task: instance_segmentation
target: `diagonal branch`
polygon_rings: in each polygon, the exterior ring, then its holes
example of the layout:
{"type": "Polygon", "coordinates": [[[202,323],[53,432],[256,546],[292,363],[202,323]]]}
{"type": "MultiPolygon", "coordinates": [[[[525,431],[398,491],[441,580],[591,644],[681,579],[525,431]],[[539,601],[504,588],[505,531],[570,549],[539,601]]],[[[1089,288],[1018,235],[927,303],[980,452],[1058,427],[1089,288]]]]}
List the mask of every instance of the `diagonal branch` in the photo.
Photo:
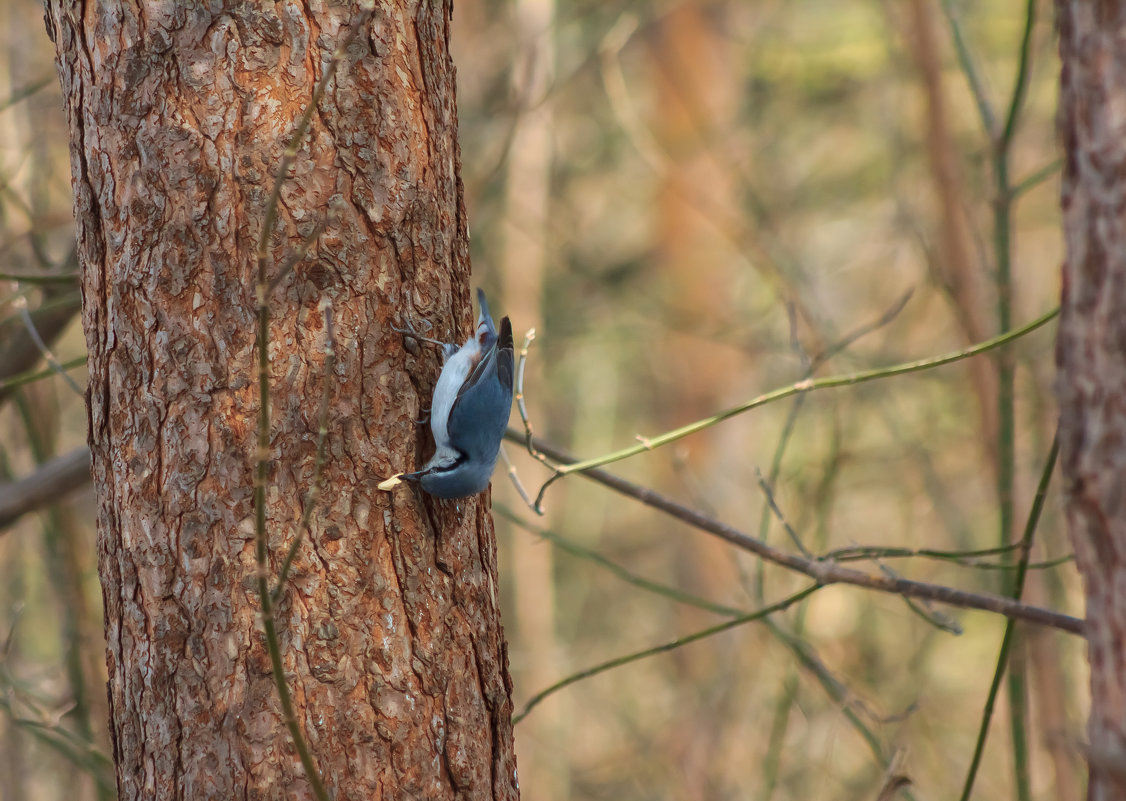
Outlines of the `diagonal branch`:
{"type": "Polygon", "coordinates": [[[83,446],[67,454],[55,458],[39,467],[37,471],[20,480],[0,485],[0,534],[24,515],[38,509],[58,502],[62,497],[90,481],[90,453],[88,448],[83,446]]]}
{"type": "MultiPolygon", "coordinates": [[[[721,521],[676,502],[653,490],[630,482],[599,468],[590,468],[580,474],[584,477],[641,502],[689,525],[718,537],[765,560],[815,579],[820,584],[842,583],[906,597],[930,600],[958,607],[992,612],[1006,617],[1079,635],[1084,633],[1084,620],[1060,612],[1021,603],[1005,597],[987,593],[979,593],[891,576],[869,574],[826,559],[808,558],[784,551],[721,521]]],[[[537,451],[562,464],[575,464],[575,459],[571,455],[536,438],[532,443],[537,451]]],[[[514,442],[526,442],[525,432],[509,429],[505,437],[514,442]]]]}

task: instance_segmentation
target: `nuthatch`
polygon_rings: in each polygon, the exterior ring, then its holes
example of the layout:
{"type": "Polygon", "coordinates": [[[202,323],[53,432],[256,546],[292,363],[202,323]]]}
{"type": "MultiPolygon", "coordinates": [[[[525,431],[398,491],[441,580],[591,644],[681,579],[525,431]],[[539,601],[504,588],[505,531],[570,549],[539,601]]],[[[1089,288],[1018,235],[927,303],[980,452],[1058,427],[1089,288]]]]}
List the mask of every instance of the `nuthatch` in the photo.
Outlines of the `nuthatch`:
{"type": "Polygon", "coordinates": [[[448,499],[468,497],[484,490],[489,484],[509,417],[513,393],[514,351],[511,325],[508,317],[502,318],[499,336],[489,311],[484,292],[477,289],[480,310],[475,334],[460,347],[421,336],[410,330],[402,331],[413,337],[442,346],[444,363],[434,390],[430,414],[430,423],[436,450],[425,466],[416,472],[400,474],[379,483],[379,489],[389,490],[402,481],[416,482],[431,495],[448,499]]]}

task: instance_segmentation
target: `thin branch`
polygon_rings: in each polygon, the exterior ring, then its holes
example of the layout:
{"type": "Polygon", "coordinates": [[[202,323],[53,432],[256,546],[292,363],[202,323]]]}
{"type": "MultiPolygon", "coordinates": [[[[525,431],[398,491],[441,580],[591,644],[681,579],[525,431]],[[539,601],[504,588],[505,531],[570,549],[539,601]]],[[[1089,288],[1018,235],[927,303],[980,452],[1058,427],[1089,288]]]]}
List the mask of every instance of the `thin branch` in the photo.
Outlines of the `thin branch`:
{"type": "MultiPolygon", "coordinates": [[[[963,627],[955,620],[932,606],[928,600],[917,600],[904,596],[903,601],[912,612],[929,624],[947,633],[959,636],[964,633],[963,627]]],[[[897,579],[901,577],[893,569],[883,563],[877,562],[877,566],[883,575],[897,579]]]]}
{"type": "MultiPolygon", "coordinates": [[[[521,518],[503,504],[494,505],[494,511],[520,527],[543,539],[560,550],[577,558],[586,560],[606,570],[620,580],[640,589],[681,604],[737,619],[750,614],[745,610],[717,603],[643,577],[609,559],[598,552],[521,518]]],[[[792,653],[803,668],[810,672],[832,700],[842,706],[842,712],[872,749],[882,766],[887,762],[878,738],[861,718],[860,712],[874,720],[882,722],[855,693],[850,690],[837,678],[817,655],[809,644],[783,630],[775,620],[767,617],[764,622],[792,653]]]]}
{"type": "MultiPolygon", "coordinates": [[[[984,707],[978,737],[963,788],[962,801],[969,801],[984,749],[995,703],[1008,662],[1014,638],[1016,620],[1008,619],[1006,626],[989,694],[984,707]]],[[[1037,489],[1029,515],[1021,543],[1021,554],[1013,590],[1013,599],[1019,599],[1023,591],[1031,549],[1032,539],[1037,528],[1058,455],[1059,437],[1057,432],[1050,449],[1037,489]]]]}
{"type": "Polygon", "coordinates": [[[966,78],[984,129],[991,140],[996,134],[996,116],[985,90],[984,85],[964,37],[959,19],[953,5],[953,0],[941,0],[941,4],[946,17],[954,44],[960,67],[966,78]]]}
{"type": "Polygon", "coordinates": [[[55,373],[61,376],[64,380],[79,397],[84,397],[84,391],[67,373],[38,331],[28,309],[26,298],[22,295],[16,298],[14,305],[19,312],[27,333],[36,347],[55,373]]]}
{"type": "Polygon", "coordinates": [[[530,347],[535,340],[536,332],[534,328],[527,330],[519,355],[516,373],[515,400],[524,429],[523,443],[526,450],[531,456],[553,471],[553,475],[542,485],[534,502],[530,498],[522,484],[515,477],[515,471],[506,453],[505,460],[518,491],[529,507],[538,515],[544,515],[542,503],[547,487],[562,476],[558,471],[558,466],[551,463],[547,457],[536,449],[534,432],[527,410],[524,389],[524,381],[526,364],[530,347]]]}
{"type": "Polygon", "coordinates": [[[812,559],[813,555],[806,548],[795,529],[791,526],[777,503],[772,490],[761,473],[756,469],[758,484],[766,499],[768,505],[775,517],[782,526],[800,553],[807,559],[812,559]]]}
{"type": "MultiPolygon", "coordinates": [[[[533,444],[534,434],[526,406],[524,387],[525,370],[531,344],[535,341],[536,329],[531,327],[526,333],[519,354],[516,372],[515,400],[525,431],[525,448],[535,458],[550,467],[545,457],[535,451],[533,444]]],[[[543,511],[534,503],[518,475],[515,466],[505,449],[501,447],[500,454],[505,463],[510,480],[523,501],[537,514],[543,515],[543,511]]]]}
{"type": "Polygon", "coordinates": [[[515,465],[512,461],[507,451],[502,445],[499,450],[499,454],[506,467],[506,472],[515,490],[527,506],[538,513],[543,514],[535,509],[534,503],[519,476],[515,465]]]}
{"type": "Polygon", "coordinates": [[[60,501],[66,495],[90,481],[90,451],[84,446],[43,464],[32,474],[17,481],[0,485],[0,535],[23,515],[60,501]]]}
{"type": "MultiPolygon", "coordinates": [[[[960,635],[963,631],[958,624],[935,610],[929,608],[926,601],[917,601],[905,596],[904,600],[910,609],[929,623],[950,633],[960,635]]],[[[768,507],[785,530],[803,556],[809,560],[813,557],[805,547],[797,533],[785,518],[774,497],[772,492],[760,474],[759,479],[759,484],[766,497],[768,507]]],[[[885,565],[879,564],[879,568],[884,575],[893,579],[900,577],[885,565]]]]}
{"type": "MultiPolygon", "coordinates": [[[[55,368],[50,369],[30,371],[0,379],[0,400],[6,395],[7,391],[23,385],[48,378],[56,374],[55,368]]],[[[61,369],[68,370],[83,366],[87,363],[87,356],[81,356],[61,363],[61,369]]]]}
{"type": "MultiPolygon", "coordinates": [[[[873,718],[867,706],[845,682],[833,674],[802,636],[805,607],[799,610],[789,628],[780,620],[768,619],[764,622],[767,630],[792,653],[799,666],[813,676],[824,692],[840,709],[841,714],[868,746],[876,761],[886,770],[891,763],[879,738],[863,717],[873,718]]],[[[789,673],[774,705],[767,752],[763,761],[763,797],[769,799],[774,794],[792,706],[796,703],[797,683],[796,673],[789,673]]],[[[892,322],[905,307],[913,292],[907,291],[875,321],[861,325],[824,349],[810,360],[797,338],[796,317],[788,304],[793,349],[797,351],[807,379],[822,365],[866,335],[892,322]]],[[[764,491],[777,482],[786,450],[789,446],[807,395],[802,393],[795,397],[779,434],[764,491]]],[[[759,538],[766,542],[773,511],[787,529],[789,535],[804,553],[800,539],[781,513],[771,493],[767,490],[768,502],[763,508],[759,526],[759,538]]],[[[752,595],[762,604],[765,581],[765,560],[757,560],[752,595]]],[[[831,450],[835,452],[839,443],[834,435],[831,450]]],[[[835,471],[826,471],[825,480],[830,481],[835,471]]]]}
{"type": "MultiPolygon", "coordinates": [[[[38,380],[40,373],[28,373],[41,359],[41,352],[28,331],[21,327],[15,331],[0,353],[0,403],[6,400],[12,388],[32,380],[38,380]]],[[[80,308],[79,294],[68,286],[48,285],[42,291],[43,301],[31,315],[41,339],[49,345],[53,345],[77,314],[80,308]]],[[[85,363],[85,357],[62,364],[64,368],[68,369],[85,363]]]]}
{"type": "Polygon", "coordinates": [[[738,617],[748,614],[747,610],[720,604],[640,576],[596,551],[545,528],[537,526],[521,518],[511,509],[501,503],[494,503],[493,509],[495,513],[573,557],[585,560],[607,571],[620,580],[645,591],[687,606],[730,617],[738,617]]]}
{"type": "Polygon", "coordinates": [[[42,90],[56,81],[56,77],[52,74],[48,73],[47,75],[23,87],[17,88],[6,98],[0,101],[0,112],[4,111],[42,90]]]}
{"type": "MultiPolygon", "coordinates": [[[[530,454],[542,462],[547,462],[543,454],[538,454],[533,445],[534,433],[530,419],[527,412],[524,388],[525,369],[530,347],[536,336],[536,328],[531,328],[526,332],[524,341],[520,350],[516,374],[515,400],[525,431],[525,446],[530,454]]],[[[537,509],[538,513],[543,514],[537,509]]]]}
{"type": "Polygon", "coordinates": [[[12,281],[34,285],[54,285],[59,284],[76,287],[78,283],[79,274],[75,272],[55,275],[46,274],[22,273],[10,273],[0,272],[0,281],[12,281]]]}
{"type": "Polygon", "coordinates": [[[528,700],[521,712],[513,716],[512,722],[515,726],[528,715],[530,711],[549,696],[577,682],[621,666],[655,655],[671,651],[683,646],[762,618],[785,609],[802,600],[821,588],[821,584],[814,584],[776,603],[752,613],[747,614],[657,646],[610,660],[573,674],[559,681],[538,693],[528,700]]]}
{"type": "Polygon", "coordinates": [[[1035,171],[1020,181],[1011,188],[1010,194],[1014,200],[1025,193],[1031,190],[1060,171],[1063,163],[1063,159],[1056,159],[1043,167],[1035,171]]]}
{"type": "Polygon", "coordinates": [[[715,425],[722,421],[767,404],[809,391],[847,386],[931,369],[978,355],[1003,346],[1043,326],[1058,315],[1060,309],[1056,308],[1022,327],[961,350],[935,357],[851,374],[814,379],[807,379],[765,394],[711,416],[653,437],[647,437],[639,444],[598,457],[554,467],[555,473],[541,488],[537,498],[536,509],[540,508],[546,488],[560,477],[622,460],[671,443],[715,425]]]}
{"type": "Polygon", "coordinates": [[[846,334],[838,341],[827,348],[813,359],[809,369],[812,371],[839,353],[843,352],[858,340],[890,324],[904,309],[914,293],[914,289],[909,289],[874,321],[860,325],[854,330],[846,334]]]}
{"type": "MultiPolygon", "coordinates": [[[[689,525],[711,534],[773,563],[810,577],[823,584],[842,583],[886,593],[935,601],[957,607],[980,610],[1079,635],[1084,633],[1084,620],[1063,613],[1017,602],[1005,597],[986,593],[978,593],[917,581],[869,574],[823,559],[809,559],[776,548],[751,535],[670,499],[648,488],[634,484],[599,468],[589,468],[580,475],[661,511],[689,525]]],[[[533,443],[539,451],[562,465],[575,464],[572,456],[538,439],[533,443]]],[[[510,428],[505,438],[518,443],[524,439],[524,433],[510,428]]]]}
{"type": "MultiPolygon", "coordinates": [[[[928,549],[920,549],[892,546],[865,546],[861,545],[847,546],[823,554],[821,558],[841,562],[898,558],[923,558],[947,562],[964,568],[987,570],[1020,570],[1020,564],[986,562],[983,557],[1004,555],[1022,547],[1022,543],[1015,543],[1007,547],[965,551],[947,551],[928,549]]],[[[1057,558],[1027,563],[1026,568],[1030,570],[1040,570],[1053,568],[1074,561],[1074,554],[1068,554],[1057,558]]]]}
{"type": "Polygon", "coordinates": [[[322,393],[318,415],[318,429],[313,472],[304,505],[302,517],[297,532],[280,568],[276,585],[272,594],[275,604],[280,599],[294,559],[300,546],[310,529],[312,515],[319,499],[320,487],[325,457],[328,430],[328,419],[336,357],[334,328],[331,297],[324,296],[319,304],[324,318],[325,332],[322,393]]]}
{"type": "Polygon", "coordinates": [[[5,712],[11,725],[26,732],[91,777],[101,790],[112,790],[114,786],[113,761],[97,747],[96,743],[87,740],[59,725],[54,725],[16,715],[7,691],[0,694],[0,710],[5,712]]]}
{"type": "MultiPolygon", "coordinates": [[[[1013,309],[1012,250],[1012,221],[1013,195],[1009,175],[1012,145],[1027,89],[1027,78],[1031,65],[1031,39],[1036,20],[1036,0],[1026,0],[1025,23],[1019,52],[1017,72],[1003,129],[993,132],[991,160],[994,180],[993,217],[997,327],[1003,332],[1011,327],[1013,309]]],[[[1012,543],[1014,526],[1015,452],[1016,421],[1015,400],[1015,364],[1010,352],[998,352],[996,359],[998,424],[997,439],[997,493],[999,512],[999,542],[1003,546],[1012,543]]],[[[1015,789],[1015,796],[1022,801],[1031,799],[1031,773],[1028,740],[1028,723],[1027,672],[1022,663],[1015,663],[1008,672],[1008,700],[1015,789]]],[[[1017,597],[1006,576],[1003,585],[1007,594],[1017,597]]],[[[1013,635],[1009,628],[1005,640],[1008,645],[1013,635]]],[[[1016,576],[1023,582],[1023,568],[1016,576]]],[[[1007,661],[1007,648],[1003,654],[1007,661]]]]}
{"type": "MultiPolygon", "coordinates": [[[[883,768],[889,761],[879,738],[864,719],[880,724],[890,722],[887,718],[878,715],[861,696],[849,687],[831,671],[808,641],[793,633],[782,628],[779,621],[769,618],[763,622],[767,627],[793,654],[801,666],[813,676],[826,694],[834,703],[840,705],[842,713],[869,747],[873,755],[883,768]]],[[[909,710],[894,717],[902,718],[909,710]]]]}
{"type": "Polygon", "coordinates": [[[1019,53],[1017,72],[1004,127],[998,143],[998,150],[1007,152],[1014,136],[1027,90],[1028,78],[1031,68],[1032,55],[1031,50],[1031,39],[1036,22],[1037,0],[1026,0],[1025,20],[1019,53]]]}

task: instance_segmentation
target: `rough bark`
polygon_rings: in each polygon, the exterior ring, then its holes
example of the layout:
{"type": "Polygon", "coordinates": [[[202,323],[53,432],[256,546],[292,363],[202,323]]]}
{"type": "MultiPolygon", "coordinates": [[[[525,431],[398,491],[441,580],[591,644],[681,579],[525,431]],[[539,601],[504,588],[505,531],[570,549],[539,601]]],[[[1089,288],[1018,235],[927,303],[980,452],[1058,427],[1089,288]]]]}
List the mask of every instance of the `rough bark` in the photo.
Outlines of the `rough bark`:
{"type": "Polygon", "coordinates": [[[1065,155],[1062,195],[1066,249],[1057,353],[1061,449],[1067,519],[1086,593],[1086,619],[1092,703],[1088,726],[1089,798],[1095,801],[1126,798],[1126,115],[1126,49],[1122,45],[1122,32],[1126,26],[1126,1],[1058,0],[1057,5],[1062,65],[1059,122],[1065,155]]]}
{"type": "MultiPolygon", "coordinates": [[[[252,487],[256,411],[254,254],[267,197],[287,139],[357,9],[345,3],[49,2],[46,12],[68,113],[89,367],[89,437],[98,499],[99,559],[104,594],[112,729],[120,798],[303,798],[311,796],[280,716],[258,617],[253,538],[252,487]]],[[[393,495],[375,490],[376,480],[419,463],[432,446],[418,424],[440,366],[432,348],[410,355],[389,325],[429,319],[437,336],[458,340],[470,327],[467,233],[460,187],[448,1],[381,3],[346,50],[285,183],[270,253],[275,273],[320,221],[326,230],[270,295],[272,414],[268,521],[273,572],[292,540],[313,472],[318,400],[324,380],[333,382],[323,497],[277,612],[286,671],[304,730],[331,796],[338,799],[516,798],[506,657],[498,616],[494,538],[485,500],[425,501],[408,488],[393,495]],[[334,308],[337,360],[332,376],[324,375],[322,298],[334,308]]]]}

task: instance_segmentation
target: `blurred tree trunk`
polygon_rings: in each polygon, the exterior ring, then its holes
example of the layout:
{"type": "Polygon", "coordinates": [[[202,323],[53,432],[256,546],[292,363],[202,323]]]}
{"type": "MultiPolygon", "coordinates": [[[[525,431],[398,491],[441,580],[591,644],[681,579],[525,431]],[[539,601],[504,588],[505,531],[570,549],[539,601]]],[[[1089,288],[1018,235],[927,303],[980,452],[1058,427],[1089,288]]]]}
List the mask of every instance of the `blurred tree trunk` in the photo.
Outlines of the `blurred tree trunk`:
{"type": "MultiPolygon", "coordinates": [[[[299,116],[358,11],[342,4],[290,5],[120,2],[112,4],[49,0],[46,14],[68,112],[89,367],[89,433],[98,498],[99,559],[105,606],[111,723],[120,799],[311,797],[283,723],[260,628],[253,535],[252,474],[258,395],[255,378],[255,250],[275,172],[299,116]]],[[[425,503],[409,488],[392,495],[375,490],[376,480],[418,463],[431,447],[416,425],[438,372],[438,355],[428,348],[411,357],[389,325],[429,318],[436,336],[455,340],[470,327],[467,234],[460,183],[448,1],[381,4],[349,43],[283,186],[271,247],[271,348],[272,422],[267,516],[273,575],[293,539],[314,471],[318,402],[325,380],[333,382],[322,499],[276,611],[287,681],[321,775],[333,798],[511,799],[517,797],[506,655],[498,617],[494,538],[485,502],[425,503]],[[332,301],[337,366],[324,375],[325,300],[332,301]],[[325,229],[288,274],[280,267],[320,223],[325,229]]]]}
{"type": "MultiPolygon", "coordinates": [[[[523,67],[512,71],[511,89],[520,106],[513,123],[505,183],[503,243],[497,255],[503,283],[503,307],[520,323],[517,339],[529,329],[543,330],[542,314],[545,276],[548,271],[552,238],[551,211],[555,127],[552,96],[555,54],[555,0],[515,0],[512,11],[519,36],[516,62],[523,67]]],[[[517,679],[524,698],[554,682],[569,667],[563,662],[557,636],[554,549],[517,529],[509,544],[513,620],[516,630],[513,641],[520,643],[517,661],[522,667],[517,679]]],[[[563,697],[548,699],[542,712],[525,720],[517,750],[525,786],[534,788],[538,801],[563,801],[571,796],[568,744],[572,711],[563,697]]],[[[577,504],[569,503],[564,481],[543,519],[545,527],[558,530],[577,504]]],[[[532,358],[527,362],[523,380],[528,388],[543,386],[543,360],[532,358]]],[[[531,421],[546,419],[542,393],[533,392],[525,401],[531,421]]]]}
{"type": "MultiPolygon", "coordinates": [[[[724,32],[730,10],[719,4],[687,0],[670,9],[648,40],[658,101],[654,105],[653,129],[664,153],[657,200],[654,284],[664,291],[672,316],[659,349],[663,352],[661,395],[679,400],[668,407],[664,427],[671,428],[707,416],[740,390],[739,351],[709,339],[736,319],[746,280],[737,270],[742,256],[728,244],[742,235],[728,226],[741,217],[733,175],[734,149],[729,139],[739,101],[731,42],[724,32]],[[686,323],[693,318],[709,321],[701,327],[686,323]]],[[[710,686],[709,704],[685,705],[682,719],[672,729],[668,745],[677,756],[685,786],[695,790],[685,797],[700,800],[716,787],[730,787],[729,754],[721,745],[740,723],[731,713],[739,657],[728,645],[713,641],[699,650],[711,650],[710,660],[674,652],[679,684],[689,687],[710,686]]],[[[710,431],[680,448],[674,472],[657,481],[668,486],[695,481],[698,486],[713,486],[724,476],[734,475],[746,461],[746,419],[731,429],[710,431]]],[[[733,558],[730,546],[714,538],[692,538],[670,550],[678,580],[690,591],[726,599],[740,596],[738,559],[733,558]]],[[[679,628],[692,630],[707,626],[708,614],[684,605],[675,610],[679,628]]]]}
{"type": "Polygon", "coordinates": [[[1126,121],[1121,110],[1126,104],[1126,53],[1119,34],[1126,22],[1126,0],[1091,3],[1080,0],[1058,0],[1057,5],[1062,67],[1059,121],[1065,156],[1062,195],[1066,249],[1057,353],[1061,449],[1068,523],[1086,593],[1088,650],[1091,679],[1091,710],[1088,726],[1089,798],[1094,801],[1126,798],[1126,544],[1126,220],[1122,198],[1126,184],[1126,121]]]}

